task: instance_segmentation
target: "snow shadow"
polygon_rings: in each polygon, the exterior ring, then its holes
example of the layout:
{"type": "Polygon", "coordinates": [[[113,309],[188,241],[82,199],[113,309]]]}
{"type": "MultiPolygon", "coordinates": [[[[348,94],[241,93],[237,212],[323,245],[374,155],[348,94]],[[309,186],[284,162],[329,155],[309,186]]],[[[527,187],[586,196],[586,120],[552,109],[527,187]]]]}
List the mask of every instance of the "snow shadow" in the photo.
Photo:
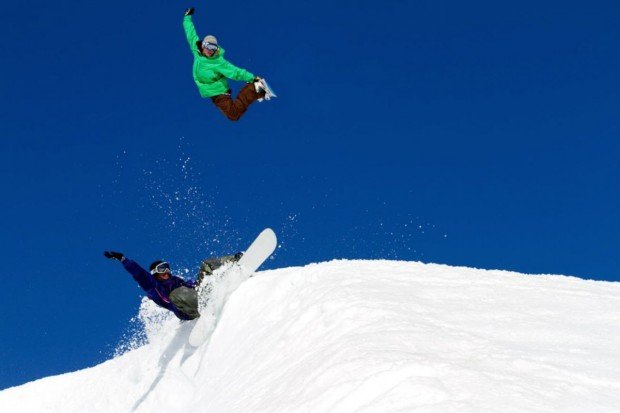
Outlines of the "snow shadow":
{"type": "Polygon", "coordinates": [[[145,393],[137,400],[132,409],[132,411],[136,411],[138,408],[149,396],[157,387],[160,381],[162,380],[169,365],[172,360],[182,348],[184,350],[182,358],[181,364],[197,350],[188,344],[188,339],[195,322],[184,322],[179,327],[173,338],[163,351],[158,362],[159,372],[145,393]]]}

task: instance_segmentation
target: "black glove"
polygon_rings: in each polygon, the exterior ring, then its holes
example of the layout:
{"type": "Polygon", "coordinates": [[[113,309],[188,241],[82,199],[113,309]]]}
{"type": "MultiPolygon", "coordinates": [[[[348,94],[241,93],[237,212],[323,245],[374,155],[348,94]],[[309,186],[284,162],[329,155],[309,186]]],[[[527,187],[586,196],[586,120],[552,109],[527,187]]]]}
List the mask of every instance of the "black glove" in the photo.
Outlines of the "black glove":
{"type": "Polygon", "coordinates": [[[124,256],[123,254],[119,252],[109,251],[105,251],[104,254],[105,257],[109,259],[115,259],[119,261],[123,261],[125,257],[124,256]]]}
{"type": "Polygon", "coordinates": [[[238,253],[234,254],[234,260],[235,262],[240,260],[243,255],[243,252],[236,252],[238,253]]]}
{"type": "Polygon", "coordinates": [[[194,11],[194,9],[195,8],[191,7],[187,9],[184,14],[185,16],[189,16],[193,15],[194,11]]]}

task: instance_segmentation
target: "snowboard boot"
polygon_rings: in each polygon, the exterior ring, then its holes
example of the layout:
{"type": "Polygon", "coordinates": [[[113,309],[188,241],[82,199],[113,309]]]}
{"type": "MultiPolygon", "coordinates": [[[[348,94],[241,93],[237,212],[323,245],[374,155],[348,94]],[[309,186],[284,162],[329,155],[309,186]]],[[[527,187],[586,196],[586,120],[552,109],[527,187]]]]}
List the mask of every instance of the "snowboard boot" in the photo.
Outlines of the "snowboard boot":
{"type": "Polygon", "coordinates": [[[199,274],[197,278],[199,283],[201,282],[204,277],[212,275],[215,270],[219,268],[223,265],[227,263],[238,262],[243,255],[243,253],[239,252],[233,255],[207,259],[201,262],[199,274]]]}

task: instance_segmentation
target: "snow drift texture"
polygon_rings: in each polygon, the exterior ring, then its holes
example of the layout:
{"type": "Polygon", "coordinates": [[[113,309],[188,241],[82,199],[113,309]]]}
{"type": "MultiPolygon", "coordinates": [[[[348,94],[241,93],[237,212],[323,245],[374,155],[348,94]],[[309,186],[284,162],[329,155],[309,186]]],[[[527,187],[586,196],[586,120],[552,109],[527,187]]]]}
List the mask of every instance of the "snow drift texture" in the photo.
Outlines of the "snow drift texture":
{"type": "Polygon", "coordinates": [[[617,411],[620,401],[620,286],[615,283],[596,282],[561,276],[526,276],[514,273],[390,261],[336,261],[308,266],[261,272],[241,285],[229,298],[209,343],[193,351],[186,345],[190,324],[168,319],[149,327],[149,344],[90,369],[44,379],[0,392],[0,411],[5,412],[288,412],[496,411],[507,412],[561,411],[586,412],[617,411]]]}

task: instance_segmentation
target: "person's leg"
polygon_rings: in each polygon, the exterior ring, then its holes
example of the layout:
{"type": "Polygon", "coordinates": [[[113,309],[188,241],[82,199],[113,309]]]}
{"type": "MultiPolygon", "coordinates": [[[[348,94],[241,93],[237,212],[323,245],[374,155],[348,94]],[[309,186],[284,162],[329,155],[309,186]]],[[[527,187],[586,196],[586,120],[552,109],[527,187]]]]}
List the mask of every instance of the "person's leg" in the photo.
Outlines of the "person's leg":
{"type": "Polygon", "coordinates": [[[198,277],[198,282],[200,283],[204,277],[212,275],[215,270],[220,267],[226,263],[233,262],[237,262],[241,257],[244,254],[240,252],[236,254],[214,258],[205,259],[201,262],[198,277]]]}
{"type": "Polygon", "coordinates": [[[246,84],[239,92],[236,100],[239,102],[240,106],[243,110],[243,112],[254,102],[259,99],[263,97],[265,93],[261,90],[262,91],[257,93],[253,82],[246,84]]]}
{"type": "Polygon", "coordinates": [[[212,97],[211,99],[221,112],[229,119],[233,121],[238,121],[252,103],[263,96],[263,94],[256,91],[253,83],[247,83],[240,91],[236,99],[233,100],[230,94],[224,94],[212,97]]]}
{"type": "Polygon", "coordinates": [[[170,294],[170,299],[173,304],[181,311],[193,319],[199,317],[200,315],[198,311],[198,301],[197,292],[195,289],[182,286],[173,290],[170,294]]]}
{"type": "Polygon", "coordinates": [[[229,119],[233,121],[238,120],[239,116],[235,107],[232,99],[230,94],[221,94],[223,95],[218,95],[211,98],[216,107],[229,119]]]}

